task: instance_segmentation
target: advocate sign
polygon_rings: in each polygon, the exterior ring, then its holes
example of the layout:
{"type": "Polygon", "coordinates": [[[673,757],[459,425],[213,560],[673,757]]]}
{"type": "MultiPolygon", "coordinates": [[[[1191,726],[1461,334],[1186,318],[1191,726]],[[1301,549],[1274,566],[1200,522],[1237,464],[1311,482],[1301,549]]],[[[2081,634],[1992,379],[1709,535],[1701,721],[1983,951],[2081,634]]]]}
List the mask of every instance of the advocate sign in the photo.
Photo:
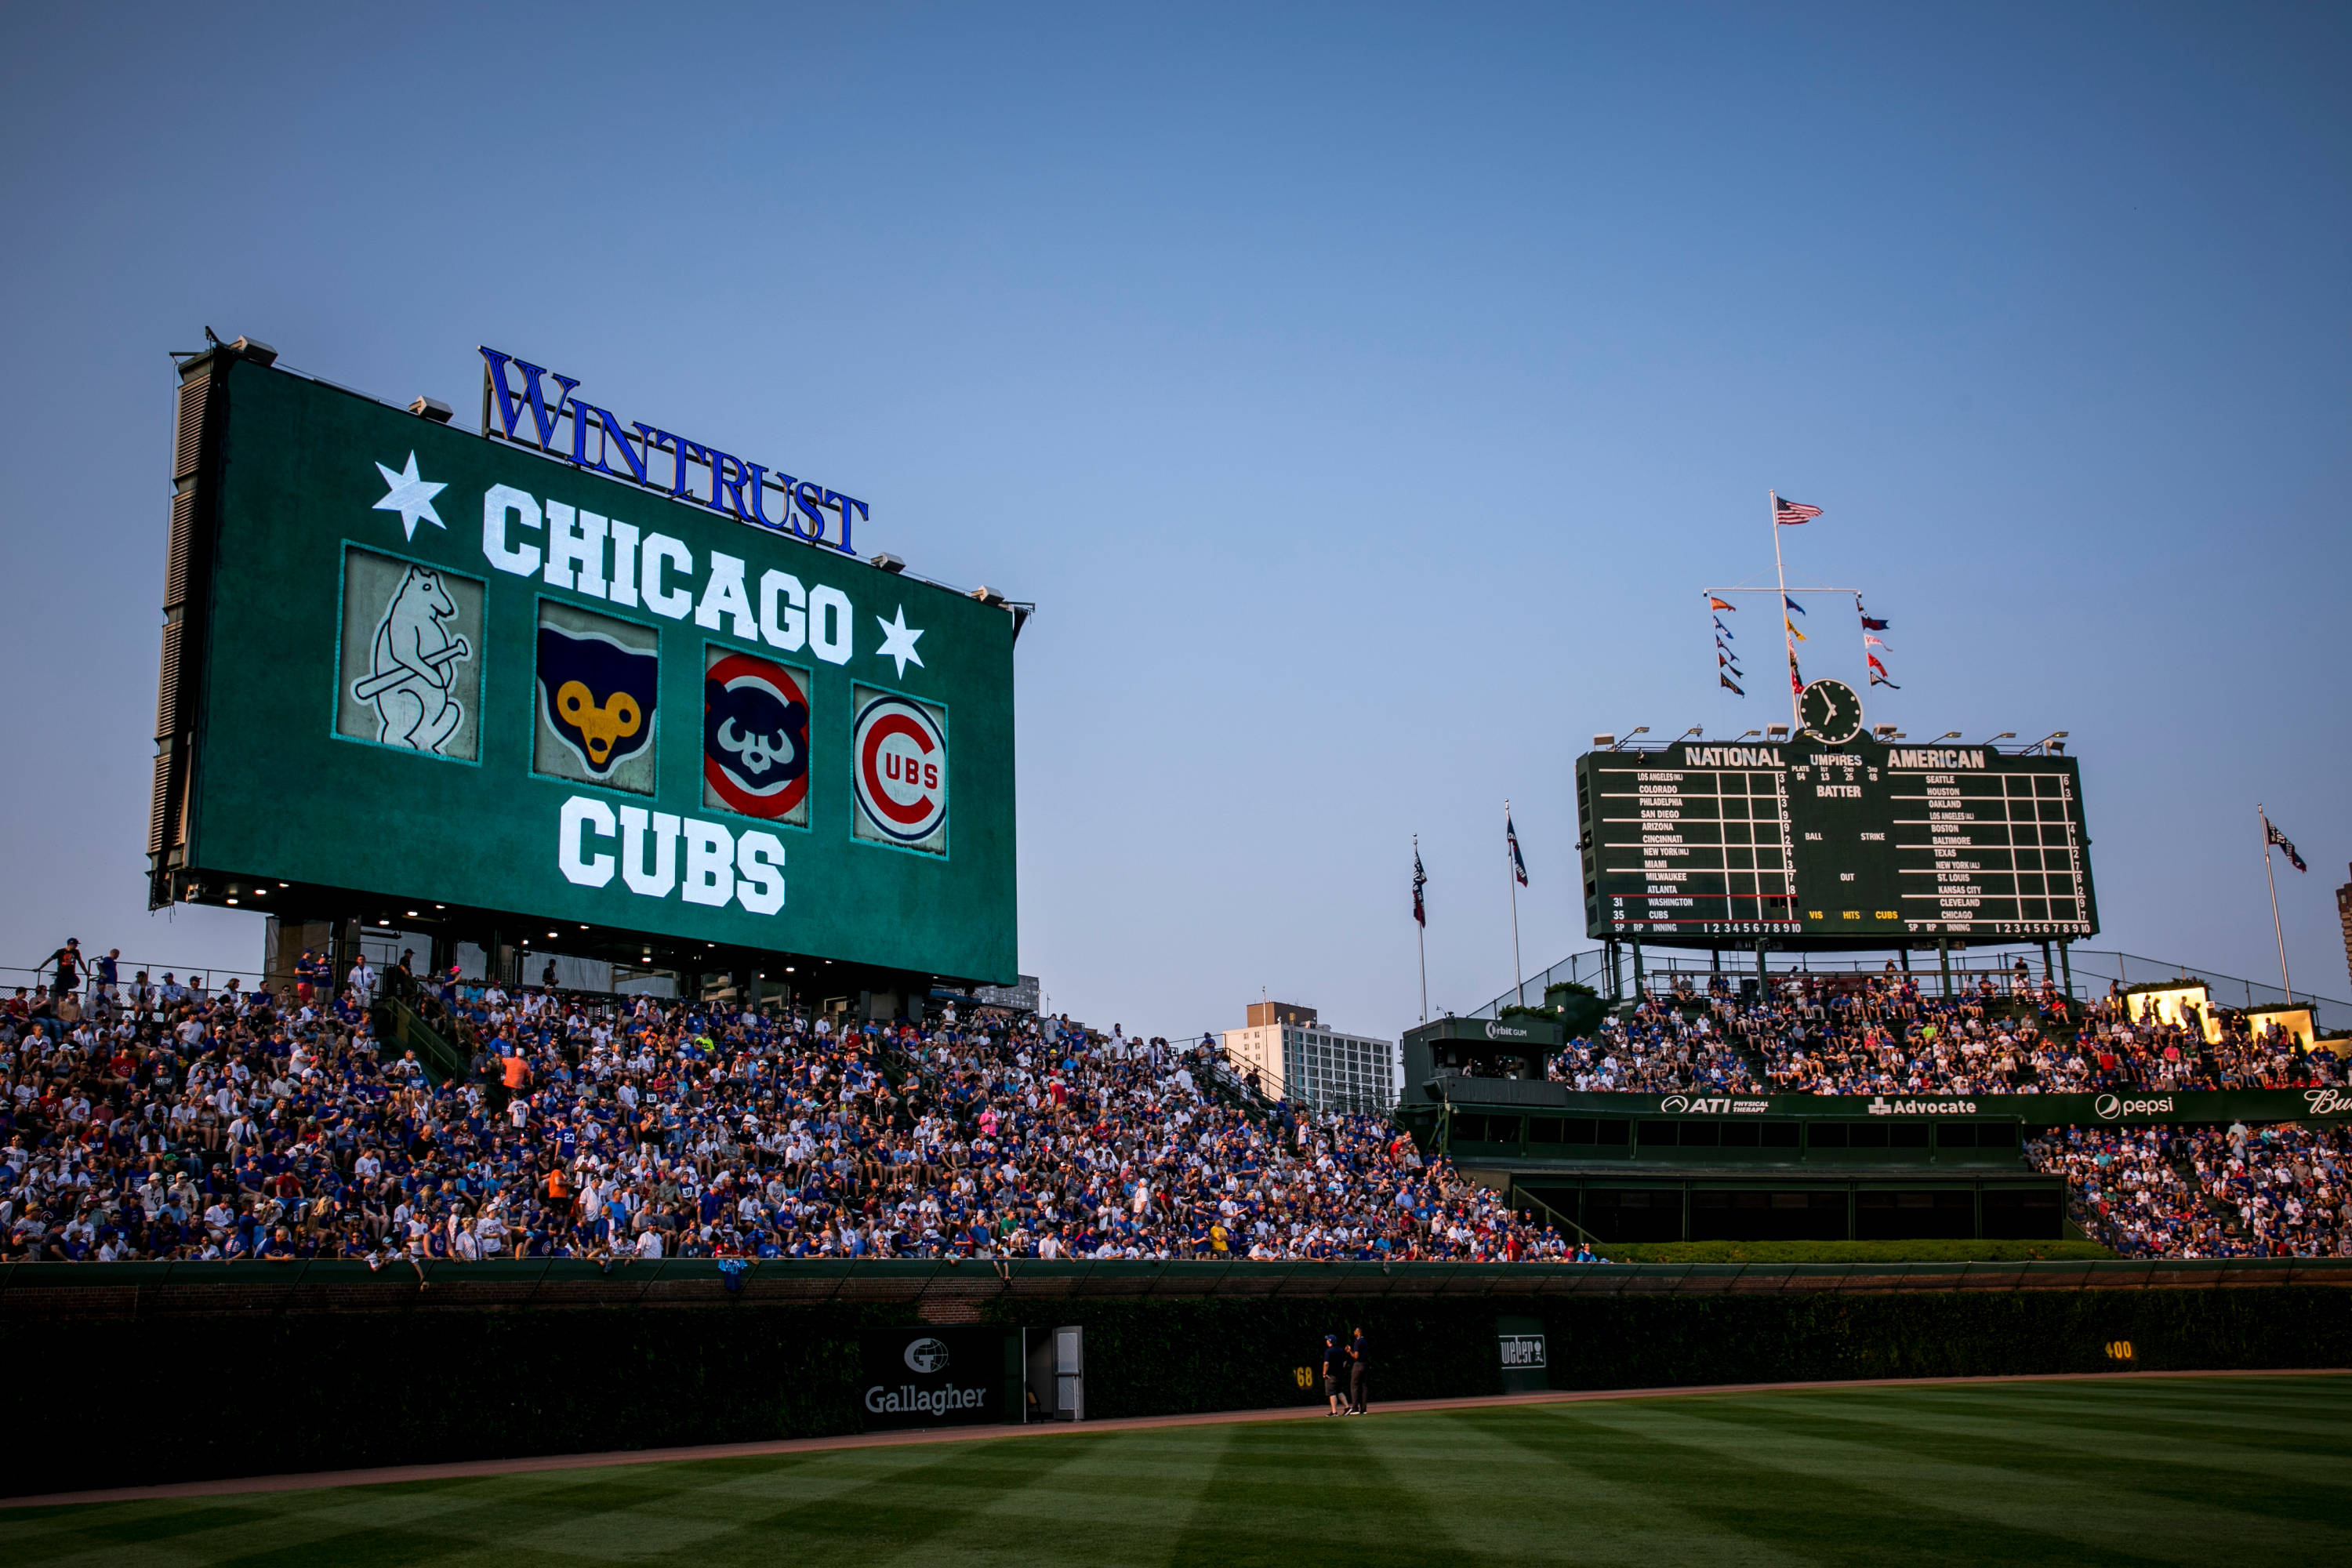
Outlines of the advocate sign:
{"type": "Polygon", "coordinates": [[[1532,1114],[1664,1115],[1733,1119],[1776,1117],[1937,1120],[1962,1118],[2016,1120],[2030,1125],[2266,1122],[2352,1120],[2352,1090],[2331,1089],[2023,1095],[1836,1097],[1801,1095],[1739,1097],[1697,1094],[1577,1093],[1546,1084],[1449,1077],[1433,1082],[1454,1105],[1466,1109],[1516,1110],[1532,1114]]]}

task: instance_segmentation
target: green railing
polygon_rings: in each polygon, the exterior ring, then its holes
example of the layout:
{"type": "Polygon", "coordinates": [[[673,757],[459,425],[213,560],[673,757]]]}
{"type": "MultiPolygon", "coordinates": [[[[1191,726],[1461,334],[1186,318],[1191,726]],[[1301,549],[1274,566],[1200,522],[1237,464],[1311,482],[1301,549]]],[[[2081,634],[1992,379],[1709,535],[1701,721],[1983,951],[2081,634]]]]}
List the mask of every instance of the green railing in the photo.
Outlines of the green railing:
{"type": "Polygon", "coordinates": [[[372,1011],[381,1049],[399,1051],[414,1050],[436,1081],[463,1080],[471,1076],[471,1062],[463,1049],[429,1024],[416,1007],[421,995],[411,981],[407,985],[388,984],[372,1011]]]}
{"type": "Polygon", "coordinates": [[[918,1301],[1171,1297],[1389,1296],[1417,1297],[1996,1289],[2082,1289],[2315,1284],[2352,1288],[2352,1258],[2285,1258],[1895,1263],[1610,1264],[1172,1261],[1166,1262],[831,1260],[599,1262],[571,1259],[426,1262],[427,1292],[405,1261],[373,1269],[363,1261],[46,1263],[0,1264],[0,1314],[89,1293],[91,1310],[396,1310],[759,1301],[918,1301]]]}

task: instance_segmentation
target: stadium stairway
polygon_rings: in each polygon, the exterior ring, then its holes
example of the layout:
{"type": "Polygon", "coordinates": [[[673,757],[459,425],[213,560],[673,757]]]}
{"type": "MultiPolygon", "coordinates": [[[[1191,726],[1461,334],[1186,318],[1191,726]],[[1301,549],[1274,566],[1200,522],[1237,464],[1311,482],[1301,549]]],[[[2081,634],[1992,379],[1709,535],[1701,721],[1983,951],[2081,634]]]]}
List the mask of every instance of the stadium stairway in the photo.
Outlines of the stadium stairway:
{"type": "Polygon", "coordinates": [[[2190,1192],[2197,1194],[2205,1209],[2220,1222],[2226,1235],[2235,1241],[2244,1242],[2250,1238],[2236,1209],[2206,1189],[2199,1178],[2192,1159],[2176,1145],[2168,1152],[2168,1163],[2190,1192]]]}
{"type": "Polygon", "coordinates": [[[388,984],[371,1010],[375,1037],[388,1047],[403,1051],[413,1050],[435,1077],[446,1081],[461,1081],[472,1076],[469,1056],[461,1045],[448,1038],[424,1016],[412,998],[422,997],[413,986],[406,989],[388,984]]]}

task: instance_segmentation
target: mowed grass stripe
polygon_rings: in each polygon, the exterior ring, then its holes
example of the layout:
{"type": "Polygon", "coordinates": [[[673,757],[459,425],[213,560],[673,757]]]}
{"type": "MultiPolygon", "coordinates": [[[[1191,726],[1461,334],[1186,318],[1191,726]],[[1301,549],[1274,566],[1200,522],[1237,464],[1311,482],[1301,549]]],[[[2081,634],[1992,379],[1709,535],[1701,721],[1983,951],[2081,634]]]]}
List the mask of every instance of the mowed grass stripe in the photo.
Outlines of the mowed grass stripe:
{"type": "MultiPolygon", "coordinates": [[[[2035,1527],[1996,1508],[1971,1506],[1915,1486],[1897,1492],[1873,1480],[1870,1453],[1857,1446],[1818,1468],[1778,1456],[1779,1440],[1765,1430],[1748,1452],[1723,1447],[1707,1423],[1683,1411],[1643,1408],[1643,1419],[1628,1422],[1612,1418],[1627,1406],[1573,1405],[1541,1408],[1539,1422],[1496,1420],[1496,1429],[1517,1441],[1615,1480],[1638,1486],[1647,1478],[1676,1478],[1680,1487],[1663,1498],[1651,1523],[1664,1531],[1686,1531],[1696,1521],[1756,1547],[1815,1563],[1973,1562],[2108,1564],[2145,1561],[2135,1554],[2035,1527]]],[[[1690,1552],[1686,1560],[1730,1561],[1733,1554],[1690,1552]]],[[[1518,1416],[1519,1411],[1497,1411],[1494,1417],[1518,1416]]],[[[1688,1546],[1669,1538],[1669,1551],[1688,1546]]]]}
{"type": "Polygon", "coordinates": [[[1738,1563],[1776,1568],[1810,1562],[2300,1563],[2352,1558],[2352,1384],[2318,1378],[1978,1385],[1737,1394],[991,1439],[928,1447],[859,1449],[14,1512],[0,1526],[0,1568],[17,1563],[336,1564],[336,1568],[672,1563],[705,1568],[737,1563],[1079,1563],[1116,1568],[1431,1563],[1738,1563]]]}
{"type": "Polygon", "coordinates": [[[1438,1426],[1435,1437],[1416,1440],[1410,1426],[1393,1435],[1403,1459],[1391,1461],[1391,1471],[1443,1522],[1468,1562],[1553,1562],[1570,1550],[1577,1563],[1643,1568],[1693,1562],[1735,1563],[1758,1568],[1785,1568],[1811,1557],[1751,1537],[1690,1510],[1687,1473],[1629,1474],[1606,1465],[1589,1465],[1577,1445],[1527,1442],[1537,1425],[1521,1418],[1535,1412],[1489,1409],[1414,1418],[1438,1426]]]}
{"type": "Polygon", "coordinates": [[[2085,1477],[2101,1470],[2112,1485],[2180,1500],[2220,1499],[2233,1508],[2319,1520],[2346,1518],[2347,1492],[2352,1492],[2352,1446],[2343,1424],[2298,1423],[2293,1436],[2263,1428],[2272,1419],[2258,1404],[2239,1405],[2229,1422],[2190,1424],[2127,1413],[2126,1419],[2098,1421],[2096,1445],[2085,1447],[2085,1416],[2077,1409],[2036,1408],[2006,1418],[1995,1409],[1934,1400],[1911,1407],[1895,1405],[1802,1404],[1789,1412],[1784,1426],[1906,1448],[1927,1458],[2023,1469],[2059,1465],[2085,1477]]]}
{"type": "MultiPolygon", "coordinates": [[[[1743,1462],[1790,1489],[1828,1489],[1851,1493],[1876,1492],[1891,1516],[1915,1513],[1980,1529],[1990,1521],[2102,1554],[2116,1549],[2162,1560],[2195,1563],[2224,1559],[2268,1521],[2234,1506],[2238,1478],[2202,1471],[2203,1489],[2173,1494],[2150,1489],[2146,1467],[2100,1463],[2097,1444],[2121,1439],[2119,1427],[2086,1429],[2079,1451],[2039,1451],[2021,1458],[1993,1438],[1964,1439],[1938,1422],[1931,1407],[1916,1408],[1906,1442],[1892,1444],[1874,1432],[1868,1441],[1808,1415],[1801,1401],[1677,1401],[1641,1426],[1646,1439],[1691,1450],[1706,1465],[1743,1462]]],[[[2334,1525],[2297,1520],[2294,1531],[2319,1549],[2352,1552],[2352,1534],[2334,1525]]],[[[1613,1425],[1622,1410],[1586,1407],[1613,1425]]]]}
{"type": "Polygon", "coordinates": [[[1412,1499],[1391,1485],[1385,1467],[1367,1449],[1368,1417],[1331,1417],[1234,1426],[1206,1488],[1211,1497],[1163,1559],[1174,1568],[1252,1568],[1338,1560],[1370,1568],[1423,1563],[1449,1554],[1444,1531],[1412,1499]]]}

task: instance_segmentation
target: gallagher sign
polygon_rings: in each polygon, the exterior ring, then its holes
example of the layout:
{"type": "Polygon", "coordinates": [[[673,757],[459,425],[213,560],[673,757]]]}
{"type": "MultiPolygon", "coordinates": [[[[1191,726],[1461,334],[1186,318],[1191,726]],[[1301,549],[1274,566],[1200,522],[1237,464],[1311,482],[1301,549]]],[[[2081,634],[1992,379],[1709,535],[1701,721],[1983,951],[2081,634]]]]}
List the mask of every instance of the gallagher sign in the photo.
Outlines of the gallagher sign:
{"type": "Polygon", "coordinates": [[[861,1380],[857,1397],[858,1415],[867,1430],[998,1423],[1020,1417],[1006,1407],[1017,1386],[1009,1364],[1013,1356],[1004,1330],[924,1327],[860,1330],[861,1380]]]}
{"type": "Polygon", "coordinates": [[[530,443],[470,435],[224,349],[184,365],[152,832],[157,898],[268,904],[278,882],[881,966],[979,984],[1014,981],[1013,616],[1003,605],[869,565],[848,548],[866,503],[646,425],[632,448],[608,410],[568,400],[577,382],[557,376],[485,350],[499,421],[530,443]],[[573,422],[571,450],[547,448],[557,408],[573,422]],[[675,458],[667,484],[646,468],[646,453],[675,458]],[[800,523],[780,521],[784,484],[800,523]]]}

